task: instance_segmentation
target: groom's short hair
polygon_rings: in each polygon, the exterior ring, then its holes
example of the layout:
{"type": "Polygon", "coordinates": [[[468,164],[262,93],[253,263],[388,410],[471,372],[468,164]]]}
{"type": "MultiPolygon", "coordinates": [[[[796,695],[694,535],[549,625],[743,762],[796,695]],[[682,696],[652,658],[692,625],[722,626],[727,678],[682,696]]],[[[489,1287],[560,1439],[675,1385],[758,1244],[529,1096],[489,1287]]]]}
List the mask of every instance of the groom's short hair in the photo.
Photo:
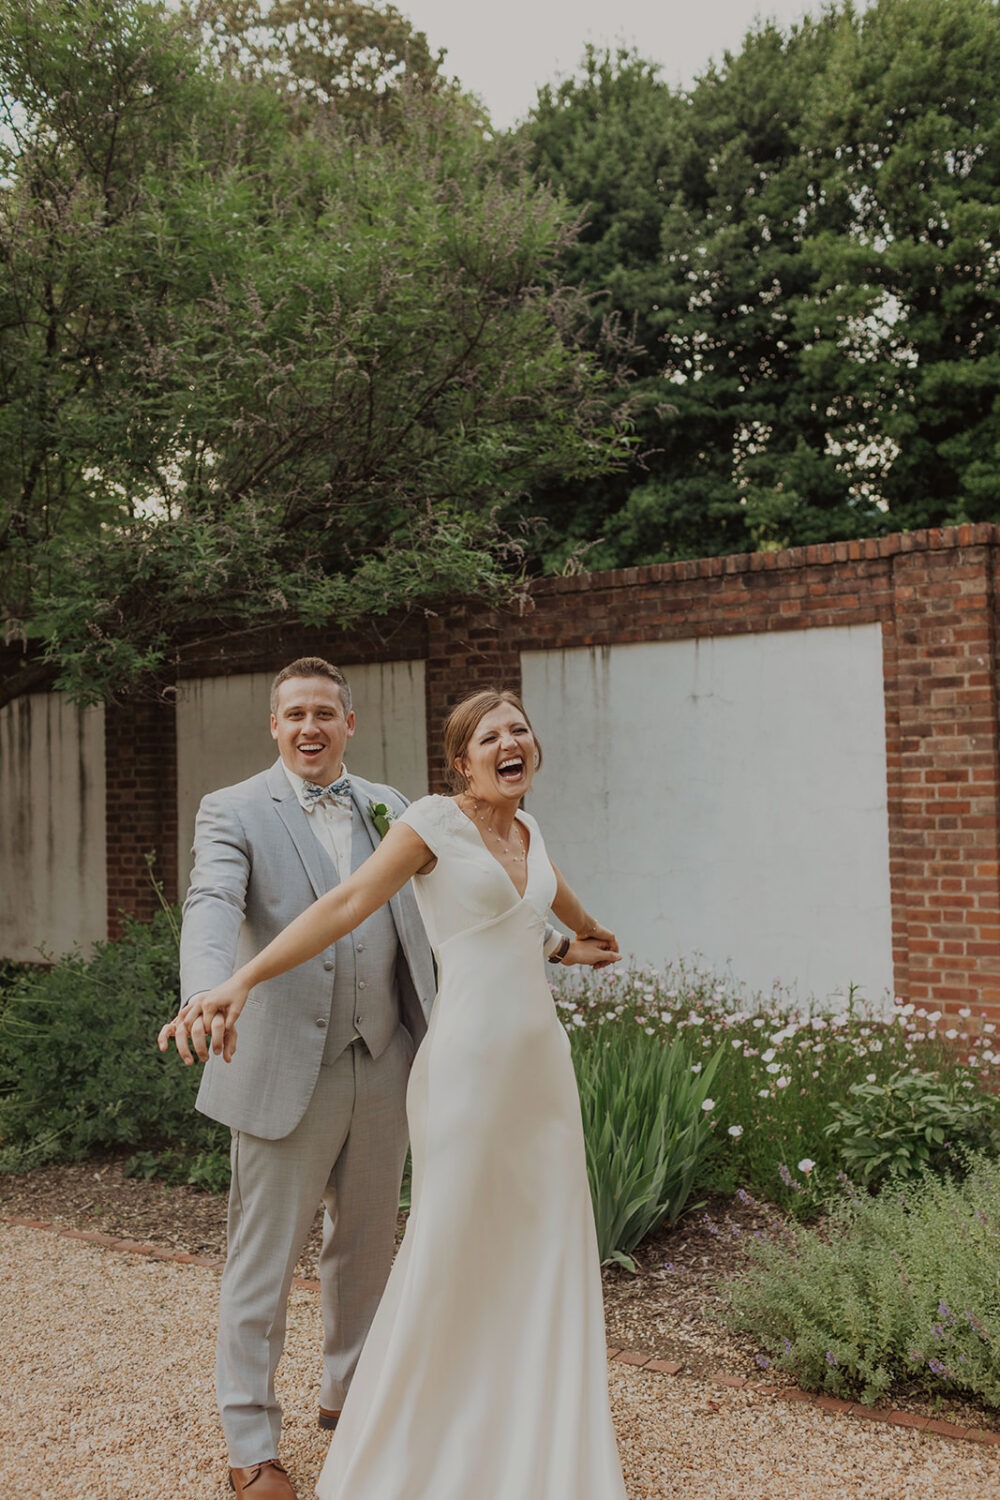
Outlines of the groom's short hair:
{"type": "Polygon", "coordinates": [[[276,715],[278,690],[283,682],[292,678],[325,677],[332,681],[339,689],[345,715],[351,712],[351,692],[345,676],[336,666],[322,658],[313,656],[297,659],[280,670],[273,680],[270,691],[270,712],[276,715]]]}

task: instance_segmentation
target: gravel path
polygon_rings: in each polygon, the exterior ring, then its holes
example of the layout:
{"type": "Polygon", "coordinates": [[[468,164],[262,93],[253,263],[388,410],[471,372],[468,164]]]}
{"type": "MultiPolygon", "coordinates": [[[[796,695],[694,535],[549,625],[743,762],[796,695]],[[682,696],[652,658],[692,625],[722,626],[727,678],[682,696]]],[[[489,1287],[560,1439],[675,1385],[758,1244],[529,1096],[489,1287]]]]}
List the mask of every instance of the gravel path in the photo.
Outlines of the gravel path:
{"type": "MultiPolygon", "coordinates": [[[[0,1403],[0,1495],[34,1500],[231,1500],[215,1411],[212,1381],[217,1271],[114,1252],[38,1230],[0,1225],[0,1278],[4,1311],[3,1399],[0,1403]]],[[[1000,1500],[1000,1451],[823,1413],[692,1379],[671,1378],[612,1365],[609,1374],[613,1409],[630,1500],[959,1500],[1000,1500]]],[[[313,1292],[293,1291],[280,1388],[286,1419],[283,1457],[303,1500],[308,1500],[325,1451],[325,1436],[314,1426],[318,1386],[319,1315],[313,1292]]]]}

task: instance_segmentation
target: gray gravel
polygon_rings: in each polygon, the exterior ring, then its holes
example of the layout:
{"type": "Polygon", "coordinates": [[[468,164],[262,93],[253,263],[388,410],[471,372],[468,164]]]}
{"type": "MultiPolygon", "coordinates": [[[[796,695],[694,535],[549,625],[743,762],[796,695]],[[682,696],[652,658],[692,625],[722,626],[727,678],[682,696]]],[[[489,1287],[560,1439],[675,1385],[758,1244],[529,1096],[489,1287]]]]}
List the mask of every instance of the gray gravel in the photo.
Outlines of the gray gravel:
{"type": "MultiPolygon", "coordinates": [[[[0,1496],[14,1500],[231,1500],[213,1393],[214,1329],[218,1271],[113,1252],[44,1231],[0,1225],[0,1275],[4,1312],[3,1400],[0,1404],[0,1496]]],[[[837,1416],[692,1379],[664,1377],[613,1364],[609,1370],[613,1411],[631,1500],[900,1500],[1000,1500],[1000,1451],[837,1416]]],[[[320,1345],[317,1298],[304,1290],[293,1292],[280,1388],[287,1423],[282,1455],[303,1500],[309,1500],[327,1442],[315,1425],[320,1345]]]]}

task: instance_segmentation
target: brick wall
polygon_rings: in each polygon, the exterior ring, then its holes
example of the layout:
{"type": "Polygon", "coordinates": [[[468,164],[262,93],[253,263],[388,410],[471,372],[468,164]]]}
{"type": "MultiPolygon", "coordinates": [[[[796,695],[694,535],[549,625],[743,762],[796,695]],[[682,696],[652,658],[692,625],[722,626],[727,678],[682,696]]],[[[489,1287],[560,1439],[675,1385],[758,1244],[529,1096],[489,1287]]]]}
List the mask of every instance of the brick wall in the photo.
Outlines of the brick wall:
{"type": "Polygon", "coordinates": [[[125,913],[148,921],[160,907],[145,856],[153,855],[152,872],[169,900],[177,897],[177,757],[173,705],[168,699],[110,706],[105,711],[106,842],[108,937],[119,936],[125,913]]]}
{"type": "MultiPolygon", "coordinates": [[[[952,1013],[965,1006],[1000,1021],[1000,771],[997,729],[996,577],[1000,561],[1000,527],[980,524],[885,538],[545,580],[534,586],[524,611],[501,615],[464,600],[422,619],[383,623],[365,633],[304,632],[275,627],[264,635],[186,652],[184,675],[276,669],[293,656],[315,651],[348,666],[359,661],[424,658],[431,789],[444,787],[439,732],[449,709],[468,691],[494,684],[520,688],[520,652],[877,623],[883,632],[889,828],[895,986],[899,995],[952,1013]]],[[[142,856],[156,848],[170,894],[176,773],[169,710],[152,706],[110,711],[108,735],[108,827],[109,911],[150,912],[155,904],[142,856]]]]}

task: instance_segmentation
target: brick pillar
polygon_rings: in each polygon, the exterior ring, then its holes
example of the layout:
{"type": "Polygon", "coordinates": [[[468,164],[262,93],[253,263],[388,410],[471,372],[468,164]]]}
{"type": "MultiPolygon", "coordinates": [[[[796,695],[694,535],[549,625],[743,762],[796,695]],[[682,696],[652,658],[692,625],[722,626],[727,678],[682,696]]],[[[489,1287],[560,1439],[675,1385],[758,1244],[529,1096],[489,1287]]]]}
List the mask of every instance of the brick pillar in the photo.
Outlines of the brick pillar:
{"type": "Polygon", "coordinates": [[[425,679],[429,790],[433,792],[448,790],[441,744],[444,724],[451,709],[467,695],[484,688],[507,688],[519,693],[521,688],[520,655],[514,619],[467,600],[430,619],[428,627],[428,650],[425,679]]]}
{"type": "Polygon", "coordinates": [[[108,936],[120,935],[123,913],[147,922],[160,907],[147,867],[146,856],[150,851],[155,857],[153,869],[168,901],[177,900],[177,761],[174,705],[157,701],[108,706],[105,713],[106,822],[108,936]]]}
{"type": "Polygon", "coordinates": [[[1000,768],[998,764],[996,619],[994,610],[996,549],[990,545],[911,549],[893,558],[894,620],[885,626],[887,757],[894,961],[897,994],[912,1002],[953,1013],[967,1004],[986,1018],[1000,1020],[1000,768]]]}

